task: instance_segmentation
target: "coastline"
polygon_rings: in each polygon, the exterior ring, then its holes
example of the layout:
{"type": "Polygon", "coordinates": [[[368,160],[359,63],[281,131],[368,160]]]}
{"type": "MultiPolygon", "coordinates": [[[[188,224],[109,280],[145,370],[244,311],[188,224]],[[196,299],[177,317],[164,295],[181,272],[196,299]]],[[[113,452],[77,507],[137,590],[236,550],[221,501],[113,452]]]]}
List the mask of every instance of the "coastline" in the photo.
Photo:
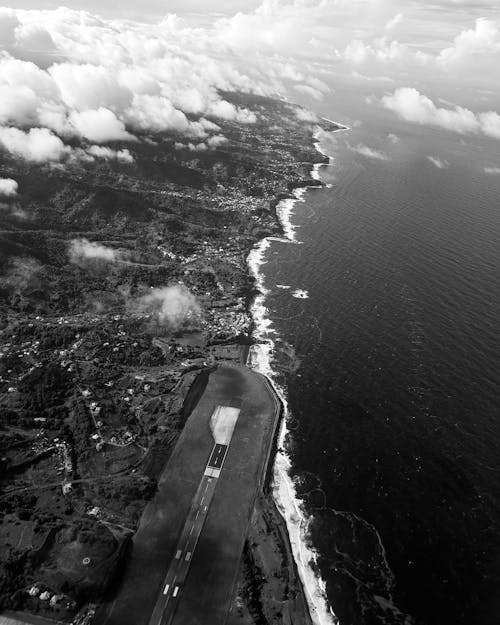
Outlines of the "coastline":
{"type": "MultiPolygon", "coordinates": [[[[317,557],[316,552],[308,545],[307,536],[310,519],[303,510],[290,475],[291,462],[286,450],[286,439],[288,434],[287,421],[290,414],[288,405],[286,388],[280,386],[276,379],[276,374],[272,366],[274,347],[272,335],[276,333],[268,316],[265,303],[269,290],[265,287],[263,275],[260,270],[265,261],[265,255],[273,240],[300,245],[296,238],[296,228],[291,222],[291,216],[297,203],[303,201],[307,189],[318,185],[311,184],[292,189],[293,198],[283,199],[276,204],[276,217],[283,233],[282,237],[270,236],[260,240],[252,249],[247,258],[247,264],[258,292],[250,308],[254,324],[253,336],[258,342],[250,347],[248,365],[265,376],[282,404],[283,408],[276,444],[270,489],[274,503],[285,525],[287,536],[301,583],[304,596],[314,625],[338,625],[338,619],[329,604],[326,594],[326,585],[314,567],[317,557]]],[[[328,158],[328,162],[313,164],[310,174],[312,181],[320,182],[319,169],[324,165],[332,165],[332,158],[321,150],[320,142],[321,128],[318,128],[313,135],[315,149],[322,155],[328,158]]],[[[335,131],[348,129],[346,126],[324,119],[338,127],[335,131]]]]}

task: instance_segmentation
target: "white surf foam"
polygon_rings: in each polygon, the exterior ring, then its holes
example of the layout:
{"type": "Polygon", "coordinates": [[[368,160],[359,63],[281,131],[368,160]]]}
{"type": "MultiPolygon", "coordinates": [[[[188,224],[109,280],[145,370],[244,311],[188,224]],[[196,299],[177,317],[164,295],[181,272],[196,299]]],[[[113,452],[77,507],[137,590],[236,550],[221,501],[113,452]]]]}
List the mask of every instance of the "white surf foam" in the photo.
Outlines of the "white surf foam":
{"type": "MultiPolygon", "coordinates": [[[[252,304],[251,311],[255,324],[254,337],[259,342],[250,348],[249,365],[267,377],[283,403],[284,409],[278,440],[278,448],[273,469],[273,495],[278,509],[285,520],[294,557],[303,586],[311,617],[315,625],[338,625],[338,620],[328,602],[325,583],[318,573],[316,568],[317,554],[308,544],[308,530],[311,519],[304,511],[296,494],[293,482],[290,477],[291,462],[284,448],[288,432],[287,423],[289,412],[286,391],[277,384],[275,372],[272,367],[274,350],[274,343],[272,338],[275,334],[265,303],[268,292],[264,283],[264,277],[260,270],[265,261],[265,253],[273,240],[284,240],[296,244],[295,228],[290,219],[296,202],[302,200],[307,189],[301,188],[294,191],[295,199],[287,199],[278,204],[277,211],[286,239],[266,238],[255,245],[248,258],[248,266],[255,280],[259,293],[252,304]]],[[[309,296],[306,291],[296,290],[294,296],[303,298],[309,296]]],[[[313,170],[319,178],[320,163],[313,170]]]]}
{"type": "Polygon", "coordinates": [[[302,289],[296,289],[292,294],[293,297],[299,299],[308,299],[309,297],[309,295],[307,291],[302,289]]]}
{"type": "MultiPolygon", "coordinates": [[[[278,438],[278,448],[273,469],[272,493],[278,509],[285,521],[292,550],[304,591],[312,621],[316,625],[338,625],[338,620],[333,611],[329,606],[326,594],[326,584],[314,568],[317,561],[317,554],[308,544],[308,532],[311,519],[304,511],[299,500],[297,499],[293,482],[290,477],[291,462],[284,449],[286,437],[288,433],[287,422],[289,411],[285,391],[275,383],[275,373],[272,368],[273,350],[273,343],[269,339],[264,343],[253,345],[250,350],[249,361],[250,366],[266,376],[283,403],[284,411],[278,438]]],[[[263,339],[267,332],[267,328],[256,331],[263,339]]]]}
{"type": "Polygon", "coordinates": [[[282,225],[285,235],[285,237],[291,241],[295,241],[295,227],[291,221],[291,215],[292,215],[295,202],[295,199],[289,198],[290,199],[281,200],[276,207],[276,211],[279,219],[282,225]]]}

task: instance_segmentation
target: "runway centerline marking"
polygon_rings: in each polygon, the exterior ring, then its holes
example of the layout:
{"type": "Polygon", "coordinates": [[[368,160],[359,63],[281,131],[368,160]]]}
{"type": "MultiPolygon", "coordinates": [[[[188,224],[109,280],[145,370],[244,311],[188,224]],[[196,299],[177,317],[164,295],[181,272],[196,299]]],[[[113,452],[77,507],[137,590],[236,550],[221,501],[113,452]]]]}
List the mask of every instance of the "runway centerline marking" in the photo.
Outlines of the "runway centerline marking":
{"type": "Polygon", "coordinates": [[[182,605],[182,594],[191,564],[194,560],[195,549],[200,538],[217,486],[221,471],[226,459],[234,427],[238,414],[233,414],[234,409],[218,405],[210,421],[212,436],[213,446],[190,508],[177,544],[178,548],[166,574],[163,594],[159,595],[148,625],[172,625],[179,603],[182,605]],[[227,420],[233,420],[229,433],[227,420]],[[227,443],[222,445],[218,440],[227,443]]]}

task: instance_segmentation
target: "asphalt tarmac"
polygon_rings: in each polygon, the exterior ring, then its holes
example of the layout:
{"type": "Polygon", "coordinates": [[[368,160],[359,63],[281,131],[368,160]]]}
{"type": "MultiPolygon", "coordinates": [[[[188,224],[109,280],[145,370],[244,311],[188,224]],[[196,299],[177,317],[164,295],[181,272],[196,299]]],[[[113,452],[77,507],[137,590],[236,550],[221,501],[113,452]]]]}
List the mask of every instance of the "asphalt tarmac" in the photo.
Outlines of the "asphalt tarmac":
{"type": "Polygon", "coordinates": [[[173,622],[176,610],[189,569],[195,549],[202,531],[216,488],[219,473],[222,468],[228,447],[227,445],[215,444],[211,453],[209,461],[194,498],[173,559],[165,577],[162,593],[158,598],[150,620],[150,625],[169,625],[173,622]]]}

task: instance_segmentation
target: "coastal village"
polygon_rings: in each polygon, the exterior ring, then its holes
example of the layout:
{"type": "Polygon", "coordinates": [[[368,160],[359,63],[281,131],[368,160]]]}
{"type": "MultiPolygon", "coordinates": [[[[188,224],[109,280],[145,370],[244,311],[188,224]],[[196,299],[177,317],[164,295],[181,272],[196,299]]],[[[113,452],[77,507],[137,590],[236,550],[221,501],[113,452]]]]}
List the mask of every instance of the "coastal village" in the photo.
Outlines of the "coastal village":
{"type": "Polygon", "coordinates": [[[34,613],[77,625],[93,623],[98,603],[112,583],[147,502],[154,496],[157,481],[196,402],[200,374],[225,361],[244,363],[252,340],[252,320],[248,309],[256,293],[246,262],[249,251],[260,238],[281,233],[274,207],[295,186],[310,184],[309,163],[323,160],[311,144],[316,125],[301,122],[294,107],[283,102],[233,94],[235,104],[243,98],[260,120],[251,130],[235,122],[220,123],[225,142],[216,150],[200,153],[176,148],[174,136],[153,149],[147,142],[137,144],[134,165],[104,162],[92,170],[74,165],[62,170],[46,170],[41,166],[23,166],[0,155],[1,175],[16,173],[22,192],[16,201],[31,215],[29,224],[4,211],[1,216],[0,248],[2,305],[0,331],[0,457],[1,477],[0,536],[6,548],[0,555],[0,609],[34,613]],[[74,241],[87,244],[107,253],[76,255],[74,241]]]}

